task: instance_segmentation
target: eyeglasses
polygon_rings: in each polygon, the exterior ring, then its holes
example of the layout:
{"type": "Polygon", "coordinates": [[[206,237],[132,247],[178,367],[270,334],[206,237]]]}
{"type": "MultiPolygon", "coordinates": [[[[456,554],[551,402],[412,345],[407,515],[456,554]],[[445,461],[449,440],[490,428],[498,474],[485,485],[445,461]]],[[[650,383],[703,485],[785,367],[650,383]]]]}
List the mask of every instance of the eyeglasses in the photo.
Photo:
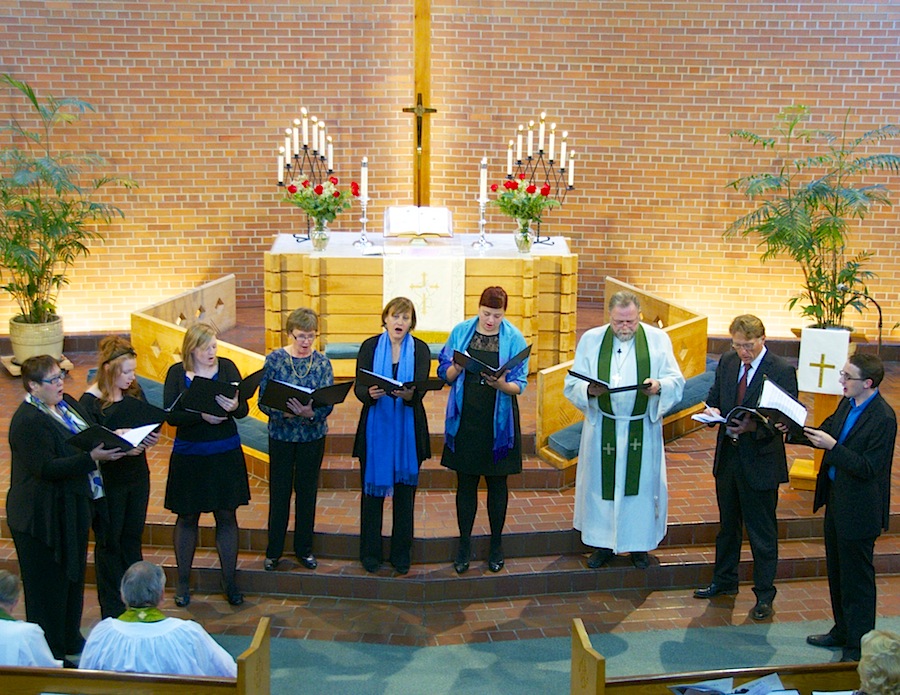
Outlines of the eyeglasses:
{"type": "Polygon", "coordinates": [[[758,342],[754,340],[753,342],[741,343],[732,343],[732,348],[736,350],[751,351],[753,350],[757,343],[758,342]]]}
{"type": "Polygon", "coordinates": [[[301,342],[313,342],[316,338],[316,333],[291,333],[290,336],[294,341],[301,342]]]}
{"type": "Polygon", "coordinates": [[[839,377],[846,381],[855,380],[865,381],[868,377],[854,377],[843,371],[839,371],[839,377]]]}
{"type": "Polygon", "coordinates": [[[66,370],[62,370],[59,374],[47,379],[41,379],[39,383],[58,385],[63,383],[68,373],[66,370]]]}

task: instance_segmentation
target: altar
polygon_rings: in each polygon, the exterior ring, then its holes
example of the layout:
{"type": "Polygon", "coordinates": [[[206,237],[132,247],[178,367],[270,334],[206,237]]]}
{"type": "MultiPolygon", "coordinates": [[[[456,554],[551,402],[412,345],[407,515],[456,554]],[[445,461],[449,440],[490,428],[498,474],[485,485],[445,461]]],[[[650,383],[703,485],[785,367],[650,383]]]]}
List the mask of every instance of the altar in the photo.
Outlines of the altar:
{"type": "MultiPolygon", "coordinates": [[[[576,338],[577,256],[571,252],[565,237],[550,237],[547,243],[535,244],[529,254],[518,253],[511,234],[485,235],[493,245],[485,249],[473,247],[477,234],[459,234],[450,238],[407,239],[385,238],[380,234],[367,235],[373,246],[365,250],[355,247],[358,233],[334,232],[325,251],[314,251],[309,241],[300,242],[291,234],[279,234],[264,259],[266,352],[286,344],[284,328],[286,318],[295,308],[310,307],[319,314],[319,350],[335,344],[357,344],[381,331],[385,266],[395,258],[429,259],[463,259],[463,313],[466,318],[474,316],[481,293],[486,286],[501,285],[510,296],[506,317],[521,330],[527,342],[532,345],[531,372],[573,358],[576,338]]],[[[416,336],[430,343],[443,342],[453,325],[447,325],[440,331],[415,331],[416,336]]]]}

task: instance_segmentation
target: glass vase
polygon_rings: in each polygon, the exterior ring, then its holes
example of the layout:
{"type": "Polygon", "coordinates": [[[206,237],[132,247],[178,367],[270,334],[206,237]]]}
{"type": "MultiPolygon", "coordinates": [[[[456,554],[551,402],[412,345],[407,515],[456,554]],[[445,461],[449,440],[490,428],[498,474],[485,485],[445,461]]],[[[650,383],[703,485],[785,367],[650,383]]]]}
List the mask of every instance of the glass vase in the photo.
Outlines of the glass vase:
{"type": "Polygon", "coordinates": [[[313,249],[318,252],[324,251],[328,244],[330,236],[328,230],[327,221],[323,218],[313,218],[313,229],[310,235],[310,238],[313,249]]]}
{"type": "Polygon", "coordinates": [[[531,219],[517,219],[518,226],[514,238],[517,248],[520,253],[530,253],[534,240],[534,235],[531,226],[531,219]]]}

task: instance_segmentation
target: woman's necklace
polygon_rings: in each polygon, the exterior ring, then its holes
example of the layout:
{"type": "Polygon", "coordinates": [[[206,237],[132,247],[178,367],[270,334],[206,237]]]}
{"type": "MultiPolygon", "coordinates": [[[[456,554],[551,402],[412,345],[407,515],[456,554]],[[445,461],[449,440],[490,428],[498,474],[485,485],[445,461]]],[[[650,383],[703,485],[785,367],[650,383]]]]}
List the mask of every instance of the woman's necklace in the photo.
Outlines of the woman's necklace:
{"type": "Polygon", "coordinates": [[[311,370],[312,362],[312,353],[307,357],[295,356],[289,352],[291,369],[295,377],[299,380],[301,380],[308,376],[311,370]],[[305,370],[302,374],[297,371],[294,360],[307,360],[305,370]]]}

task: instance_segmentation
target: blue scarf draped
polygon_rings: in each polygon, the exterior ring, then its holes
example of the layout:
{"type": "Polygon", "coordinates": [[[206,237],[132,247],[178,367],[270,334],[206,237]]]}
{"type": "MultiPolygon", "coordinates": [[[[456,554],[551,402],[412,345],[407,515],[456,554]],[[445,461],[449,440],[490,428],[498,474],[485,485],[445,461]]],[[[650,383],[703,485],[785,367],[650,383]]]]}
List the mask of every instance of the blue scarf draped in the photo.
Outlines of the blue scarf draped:
{"type": "MultiPolygon", "coordinates": [[[[366,465],[364,485],[365,494],[378,497],[391,496],[395,483],[416,486],[418,481],[418,465],[413,410],[400,398],[384,396],[369,407],[366,426],[366,465]]],[[[407,334],[402,342],[396,379],[403,383],[413,381],[415,374],[415,345],[412,336],[407,334]]],[[[372,371],[380,375],[393,378],[392,349],[389,335],[385,332],[379,338],[374,354],[372,371]]]]}

